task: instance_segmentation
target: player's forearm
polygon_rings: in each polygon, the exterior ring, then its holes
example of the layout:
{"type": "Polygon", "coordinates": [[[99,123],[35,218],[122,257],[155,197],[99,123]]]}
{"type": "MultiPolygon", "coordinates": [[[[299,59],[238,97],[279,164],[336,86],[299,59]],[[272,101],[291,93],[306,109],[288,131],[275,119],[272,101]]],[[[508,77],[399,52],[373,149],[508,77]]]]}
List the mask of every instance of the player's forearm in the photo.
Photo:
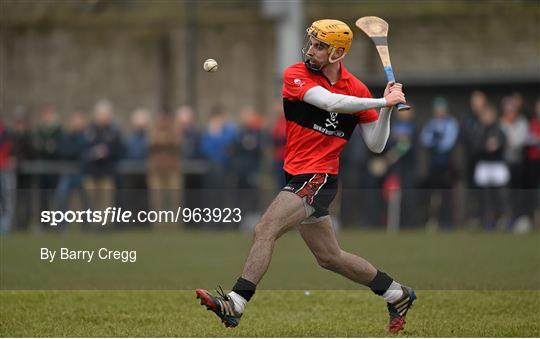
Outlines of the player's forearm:
{"type": "Polygon", "coordinates": [[[391,108],[384,107],[380,111],[379,117],[377,121],[370,123],[366,124],[362,124],[363,137],[365,142],[367,146],[372,152],[379,153],[383,151],[385,147],[390,134],[390,128],[391,108]]]}
{"type": "Polygon", "coordinates": [[[373,99],[375,98],[363,98],[333,93],[320,86],[316,86],[307,91],[304,96],[304,101],[319,108],[329,112],[350,114],[369,109],[384,107],[387,101],[383,98],[373,99]]]}

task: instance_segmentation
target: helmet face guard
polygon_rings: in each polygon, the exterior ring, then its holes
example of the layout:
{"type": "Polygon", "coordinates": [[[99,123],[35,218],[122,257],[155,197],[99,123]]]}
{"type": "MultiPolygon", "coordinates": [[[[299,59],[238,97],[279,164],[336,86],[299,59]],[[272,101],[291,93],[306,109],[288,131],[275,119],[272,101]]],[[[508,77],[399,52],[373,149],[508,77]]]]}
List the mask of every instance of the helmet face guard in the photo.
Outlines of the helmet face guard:
{"type": "Polygon", "coordinates": [[[311,38],[315,38],[316,39],[321,43],[329,47],[325,42],[321,41],[318,39],[312,34],[308,32],[307,31],[305,38],[302,50],[302,59],[307,68],[312,71],[318,73],[322,71],[322,68],[327,64],[322,64],[318,67],[314,67],[310,62],[310,58],[307,55],[308,52],[311,46],[311,38]]]}
{"type": "Polygon", "coordinates": [[[308,69],[319,73],[326,64],[321,65],[319,68],[315,68],[311,65],[307,56],[311,43],[311,38],[315,38],[320,42],[328,47],[328,52],[329,54],[327,62],[330,63],[334,63],[342,59],[347,53],[352,43],[353,34],[348,25],[338,20],[326,19],[313,22],[311,26],[306,29],[306,36],[302,50],[303,60],[308,69]],[[333,57],[339,48],[343,48],[343,54],[336,58],[333,57]]]}

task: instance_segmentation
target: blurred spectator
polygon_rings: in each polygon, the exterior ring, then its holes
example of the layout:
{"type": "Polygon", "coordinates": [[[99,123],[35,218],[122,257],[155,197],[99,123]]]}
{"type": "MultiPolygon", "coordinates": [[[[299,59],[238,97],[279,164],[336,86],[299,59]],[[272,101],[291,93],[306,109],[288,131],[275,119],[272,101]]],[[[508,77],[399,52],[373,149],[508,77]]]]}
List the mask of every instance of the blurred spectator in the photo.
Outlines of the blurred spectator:
{"type": "Polygon", "coordinates": [[[7,127],[0,118],[0,234],[6,233],[11,229],[13,220],[15,199],[15,176],[13,172],[12,155],[12,143],[8,134],[7,127]]]}
{"type": "Polygon", "coordinates": [[[504,158],[510,166],[511,176],[511,188],[522,188],[521,180],[523,176],[522,168],[523,156],[523,150],[527,137],[528,127],[526,118],[522,115],[520,113],[518,109],[518,102],[512,97],[505,97],[502,101],[501,127],[506,136],[507,142],[504,151],[504,158]]]}
{"type": "Polygon", "coordinates": [[[222,205],[225,201],[226,196],[224,190],[226,188],[231,188],[231,180],[228,176],[232,153],[235,139],[237,135],[237,128],[234,123],[228,120],[227,114],[220,105],[215,105],[211,110],[207,127],[203,132],[201,138],[201,150],[203,157],[209,161],[210,168],[204,180],[205,193],[206,197],[205,199],[210,205],[210,207],[217,207],[222,205]]]}
{"type": "Polygon", "coordinates": [[[481,193],[475,183],[474,176],[476,165],[478,161],[478,146],[481,142],[483,126],[480,120],[480,115],[488,108],[489,102],[485,93],[476,89],[470,96],[470,110],[464,118],[461,127],[461,138],[463,149],[464,159],[464,172],[466,188],[465,200],[466,225],[469,227],[477,227],[479,222],[478,214],[480,209],[480,203],[482,199],[481,193]]]}
{"type": "Polygon", "coordinates": [[[138,109],[131,115],[131,134],[128,138],[126,145],[126,151],[125,158],[129,160],[138,161],[145,161],[148,156],[148,131],[150,120],[150,112],[145,109],[138,109]]]}
{"type": "Polygon", "coordinates": [[[259,177],[262,154],[263,130],[263,117],[251,107],[247,106],[242,108],[240,115],[240,124],[233,150],[233,171],[237,177],[237,183],[236,187],[240,189],[238,199],[238,205],[244,212],[252,212],[257,211],[259,194],[255,191],[259,186],[259,177]],[[250,195],[251,199],[245,199],[247,193],[250,195]]]}
{"type": "Polygon", "coordinates": [[[163,112],[160,113],[156,124],[152,130],[150,136],[148,181],[150,189],[152,208],[156,210],[175,210],[180,203],[180,192],[182,185],[180,171],[180,162],[178,157],[180,146],[178,135],[174,125],[174,119],[170,114],[163,112]]]}
{"type": "Polygon", "coordinates": [[[180,150],[180,159],[196,159],[200,158],[200,138],[201,132],[193,110],[190,106],[182,106],[176,111],[175,124],[177,127],[179,140],[181,145],[180,150]]]}
{"type": "Polygon", "coordinates": [[[211,165],[211,169],[206,181],[205,187],[210,188],[223,188],[225,184],[225,175],[230,163],[234,141],[237,136],[237,128],[235,124],[228,120],[227,114],[220,105],[215,105],[211,110],[208,124],[201,137],[201,151],[204,158],[210,161],[211,165]]]}
{"type": "Polygon", "coordinates": [[[273,128],[272,133],[274,150],[273,154],[274,166],[274,176],[279,190],[284,187],[286,183],[283,169],[286,139],[286,120],[283,112],[281,100],[276,102],[274,111],[276,118],[273,128]]]}
{"type": "Polygon", "coordinates": [[[382,221],[379,216],[380,216],[381,205],[383,205],[382,197],[378,188],[378,179],[371,175],[368,170],[368,160],[372,155],[367,148],[361,135],[360,131],[356,131],[345,146],[340,158],[340,174],[342,182],[341,204],[340,217],[344,226],[355,226],[359,225],[368,226],[379,225],[382,221]]]}
{"type": "Polygon", "coordinates": [[[421,133],[421,139],[422,145],[428,149],[429,163],[428,174],[424,186],[432,190],[429,202],[429,213],[428,228],[450,227],[452,220],[452,189],[454,185],[455,177],[455,173],[452,161],[452,152],[454,149],[459,131],[459,126],[456,119],[448,113],[448,105],[446,100],[442,97],[438,97],[434,100],[433,113],[434,117],[425,125],[421,133]],[[443,200],[446,203],[442,205],[443,200]]]}
{"type": "Polygon", "coordinates": [[[82,168],[83,158],[87,148],[87,141],[85,133],[87,126],[87,118],[84,112],[80,111],[76,111],[69,116],[68,126],[60,146],[60,154],[62,159],[75,163],[75,172],[71,173],[65,173],[60,176],[59,182],[55,194],[55,204],[58,209],[64,211],[68,209],[68,202],[73,191],[78,191],[83,210],[90,207],[87,193],[83,185],[83,177],[82,168]]]}
{"type": "Polygon", "coordinates": [[[15,220],[15,228],[21,230],[25,230],[29,228],[32,215],[32,188],[33,184],[32,175],[24,172],[22,166],[24,162],[34,159],[35,155],[32,140],[32,135],[29,126],[29,119],[25,107],[19,106],[15,110],[14,116],[15,118],[11,134],[11,138],[13,147],[12,152],[14,158],[17,188],[16,193],[15,220]]]}
{"type": "Polygon", "coordinates": [[[387,157],[392,165],[391,172],[397,174],[401,183],[401,187],[405,189],[410,189],[415,187],[417,178],[415,176],[417,172],[415,169],[416,165],[416,150],[417,128],[414,122],[414,108],[400,111],[396,110],[395,115],[396,116],[392,124],[391,132],[387,146],[387,157]]]}
{"type": "Polygon", "coordinates": [[[512,207],[512,217],[517,218],[525,213],[524,209],[523,194],[522,189],[524,188],[523,183],[524,174],[523,161],[524,148],[528,132],[528,126],[526,118],[520,114],[519,107],[519,99],[517,100],[513,96],[503,98],[501,105],[502,111],[500,125],[506,137],[506,145],[504,151],[504,158],[510,168],[510,186],[512,197],[511,201],[512,207]]]}
{"type": "Polygon", "coordinates": [[[389,176],[385,180],[389,181],[394,175],[398,183],[402,193],[401,216],[401,224],[407,227],[414,225],[416,217],[414,214],[417,203],[415,187],[417,182],[416,173],[417,173],[416,166],[417,161],[416,156],[417,135],[418,133],[417,128],[414,122],[414,108],[409,110],[395,111],[395,118],[393,122],[385,156],[390,166],[389,176]]]}
{"type": "MultiPolygon", "coordinates": [[[[180,152],[179,157],[183,163],[192,163],[196,160],[200,160],[202,156],[200,150],[201,128],[194,111],[190,106],[184,105],[177,109],[175,117],[175,123],[180,144],[180,152]]],[[[204,204],[202,191],[204,178],[204,169],[200,171],[190,169],[190,171],[180,171],[179,175],[184,185],[180,198],[184,207],[193,209],[199,207],[204,204]]]]}
{"type": "MultiPolygon", "coordinates": [[[[58,114],[54,107],[50,106],[46,106],[41,110],[39,123],[33,135],[33,146],[36,152],[36,159],[43,161],[53,161],[61,159],[61,154],[60,150],[63,137],[63,132],[62,127],[59,121],[58,114]]],[[[51,209],[54,196],[54,191],[57,186],[59,177],[58,173],[45,172],[38,175],[39,201],[40,211],[49,210],[51,209]]],[[[44,228],[49,226],[42,225],[44,228]]]]}
{"type": "Polygon", "coordinates": [[[481,129],[479,132],[479,141],[475,148],[478,159],[475,169],[475,185],[482,189],[482,211],[483,221],[486,228],[491,229],[495,227],[499,221],[504,222],[508,220],[508,202],[507,193],[505,188],[510,180],[510,174],[507,164],[504,160],[503,154],[506,138],[497,121],[497,114],[494,107],[487,107],[480,114],[481,129]]]}
{"type": "Polygon", "coordinates": [[[462,140],[464,148],[466,172],[466,179],[467,187],[471,188],[475,187],[474,180],[474,173],[478,156],[473,151],[478,143],[478,139],[480,136],[480,132],[483,128],[483,127],[480,121],[480,115],[487,107],[489,103],[487,98],[484,92],[475,89],[470,96],[470,111],[465,118],[461,128],[462,136],[462,140]]]}
{"type": "Polygon", "coordinates": [[[526,170],[525,183],[526,181],[527,195],[525,201],[526,209],[534,213],[530,217],[535,219],[535,225],[540,226],[540,146],[540,99],[538,99],[535,104],[535,108],[534,115],[530,118],[528,133],[525,166],[526,170]]]}
{"type": "MultiPolygon", "coordinates": [[[[122,187],[120,194],[120,204],[127,209],[137,211],[144,211],[148,210],[148,192],[146,163],[149,151],[148,139],[150,119],[150,111],[141,108],[134,111],[131,116],[130,123],[130,134],[126,141],[125,163],[129,165],[129,170],[123,174],[122,187]]],[[[121,227],[148,226],[149,222],[137,224],[131,223],[117,225],[121,227]]]]}
{"type": "Polygon", "coordinates": [[[101,100],[96,105],[94,109],[93,116],[94,120],[87,132],[87,139],[88,145],[87,150],[84,156],[85,162],[84,171],[86,175],[85,183],[85,187],[89,193],[92,206],[93,209],[104,209],[113,204],[113,198],[117,181],[117,164],[123,152],[123,143],[120,131],[113,121],[114,116],[112,104],[106,100],[101,100]]]}
{"type": "MultiPolygon", "coordinates": [[[[28,227],[31,217],[38,215],[32,212],[33,190],[38,183],[41,209],[53,202],[59,210],[69,208],[70,195],[74,190],[81,195],[82,204],[86,206],[80,173],[61,173],[53,200],[50,195],[59,174],[51,171],[50,161],[62,160],[83,163],[86,188],[101,188],[92,191],[93,209],[111,205],[112,189],[119,184],[116,165],[122,157],[123,190],[138,189],[137,194],[123,194],[120,201],[131,209],[143,210],[148,208],[147,190],[151,177],[155,178],[153,187],[164,187],[167,192],[153,202],[158,208],[169,209],[172,203],[183,201],[179,196],[184,193],[192,208],[226,199],[223,188],[256,189],[261,171],[260,164],[265,149],[261,116],[251,109],[244,108],[240,114],[240,127],[236,127],[219,104],[211,110],[207,127],[202,130],[191,107],[182,105],[173,117],[167,116],[154,130],[149,130],[149,112],[134,112],[131,121],[131,132],[123,144],[119,128],[114,123],[111,103],[101,100],[95,107],[93,124],[85,131],[84,113],[76,112],[69,117],[65,134],[60,125],[57,112],[51,107],[45,107],[40,113],[40,120],[31,134],[25,110],[19,106],[14,114],[13,129],[9,131],[17,186],[13,226],[22,229],[28,227]],[[165,176],[161,166],[173,158],[168,146],[176,153],[171,172],[165,176]],[[210,190],[204,200],[192,198],[203,185],[210,190]],[[190,171],[184,177],[181,166],[186,159],[190,171]],[[144,163],[150,156],[152,165],[145,167],[144,163]],[[183,184],[194,191],[186,193],[183,184]]],[[[367,152],[359,133],[353,136],[343,153],[341,161],[343,185],[351,192],[342,192],[345,201],[352,201],[363,209],[350,208],[350,204],[337,205],[345,224],[350,225],[362,220],[365,225],[381,225],[386,217],[383,195],[389,187],[402,187],[402,213],[415,209],[406,206],[431,206],[429,225],[449,226],[452,221],[453,191],[455,180],[453,153],[460,127],[465,156],[467,187],[479,188],[476,197],[474,190],[468,190],[466,205],[469,218],[478,215],[477,209],[483,206],[481,215],[489,228],[499,221],[500,226],[508,218],[508,224],[521,215],[533,216],[539,205],[540,147],[540,100],[537,104],[529,124],[524,117],[523,97],[517,91],[502,100],[500,127],[504,134],[503,163],[508,164],[509,180],[507,186],[492,178],[504,177],[498,158],[501,149],[493,150],[485,145],[495,144],[490,136],[498,128],[487,122],[496,114],[483,91],[473,91],[470,97],[470,112],[458,127],[448,110],[448,104],[442,97],[434,101],[434,116],[421,131],[419,140],[429,153],[429,171],[421,187],[434,190],[428,202],[416,201],[414,196],[405,197],[409,188],[416,187],[416,129],[411,112],[395,111],[386,151],[381,156],[367,152]],[[362,194],[361,188],[373,189],[376,194],[362,194]],[[505,208],[504,200],[512,207],[505,208]],[[510,196],[508,187],[513,188],[510,196]]],[[[274,171],[279,182],[283,180],[282,166],[285,137],[285,120],[279,103],[276,107],[276,121],[272,127],[274,171]]],[[[413,224],[415,219],[409,221],[404,213],[401,217],[402,224],[413,224]]],[[[256,199],[239,199],[256,206],[256,199]]]]}
{"type": "Polygon", "coordinates": [[[511,94],[511,98],[513,99],[516,106],[517,111],[521,113],[522,116],[528,117],[531,115],[529,111],[526,108],[524,104],[524,100],[523,96],[520,92],[516,91],[515,91],[511,94]]]}
{"type": "Polygon", "coordinates": [[[414,109],[399,111],[395,110],[389,138],[385,150],[382,154],[375,154],[371,153],[368,162],[368,175],[362,177],[369,188],[374,189],[369,193],[370,199],[362,206],[366,206],[366,212],[369,216],[371,225],[383,225],[391,219],[405,226],[413,225],[416,217],[413,211],[417,211],[416,207],[416,193],[414,189],[416,185],[416,148],[417,130],[414,120],[414,109]],[[391,210],[400,211],[388,219],[390,204],[394,204],[391,210]]]}

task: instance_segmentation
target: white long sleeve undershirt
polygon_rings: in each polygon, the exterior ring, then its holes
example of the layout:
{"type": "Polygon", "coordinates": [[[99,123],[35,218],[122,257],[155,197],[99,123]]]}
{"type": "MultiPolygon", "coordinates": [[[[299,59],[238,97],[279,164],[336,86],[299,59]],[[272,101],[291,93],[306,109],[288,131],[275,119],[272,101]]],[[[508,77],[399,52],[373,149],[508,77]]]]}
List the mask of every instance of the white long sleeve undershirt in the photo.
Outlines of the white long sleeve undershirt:
{"type": "Polygon", "coordinates": [[[375,99],[371,98],[363,98],[333,93],[320,86],[315,86],[307,91],[304,95],[304,101],[326,111],[331,112],[346,114],[354,113],[360,111],[375,108],[381,108],[379,114],[378,120],[370,123],[365,123],[361,124],[362,128],[362,136],[367,146],[372,152],[381,153],[384,149],[390,133],[390,119],[392,110],[386,106],[386,100],[382,98],[375,99]]]}
{"type": "Polygon", "coordinates": [[[382,153],[385,147],[390,134],[390,121],[392,110],[393,109],[386,107],[380,109],[379,116],[378,120],[370,123],[361,124],[362,130],[362,135],[365,142],[368,148],[373,152],[378,153],[382,153]]]}
{"type": "Polygon", "coordinates": [[[334,93],[331,92],[321,86],[315,86],[307,91],[304,95],[304,101],[326,111],[331,112],[348,114],[370,109],[384,107],[387,101],[383,98],[364,98],[334,93]]]}

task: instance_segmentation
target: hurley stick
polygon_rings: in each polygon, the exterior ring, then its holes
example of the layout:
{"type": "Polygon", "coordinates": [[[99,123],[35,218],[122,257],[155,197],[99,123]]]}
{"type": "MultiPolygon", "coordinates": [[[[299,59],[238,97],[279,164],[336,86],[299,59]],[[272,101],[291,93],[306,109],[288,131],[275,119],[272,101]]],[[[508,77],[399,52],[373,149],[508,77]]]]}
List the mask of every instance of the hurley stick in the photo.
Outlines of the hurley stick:
{"type": "MultiPolygon", "coordinates": [[[[356,21],[356,26],[362,30],[373,41],[375,45],[383,65],[388,82],[395,82],[395,78],[391,64],[390,59],[387,39],[389,27],[388,23],[379,17],[371,16],[363,17],[356,21]]],[[[400,103],[396,105],[399,111],[404,110],[409,110],[410,106],[400,103]]]]}

